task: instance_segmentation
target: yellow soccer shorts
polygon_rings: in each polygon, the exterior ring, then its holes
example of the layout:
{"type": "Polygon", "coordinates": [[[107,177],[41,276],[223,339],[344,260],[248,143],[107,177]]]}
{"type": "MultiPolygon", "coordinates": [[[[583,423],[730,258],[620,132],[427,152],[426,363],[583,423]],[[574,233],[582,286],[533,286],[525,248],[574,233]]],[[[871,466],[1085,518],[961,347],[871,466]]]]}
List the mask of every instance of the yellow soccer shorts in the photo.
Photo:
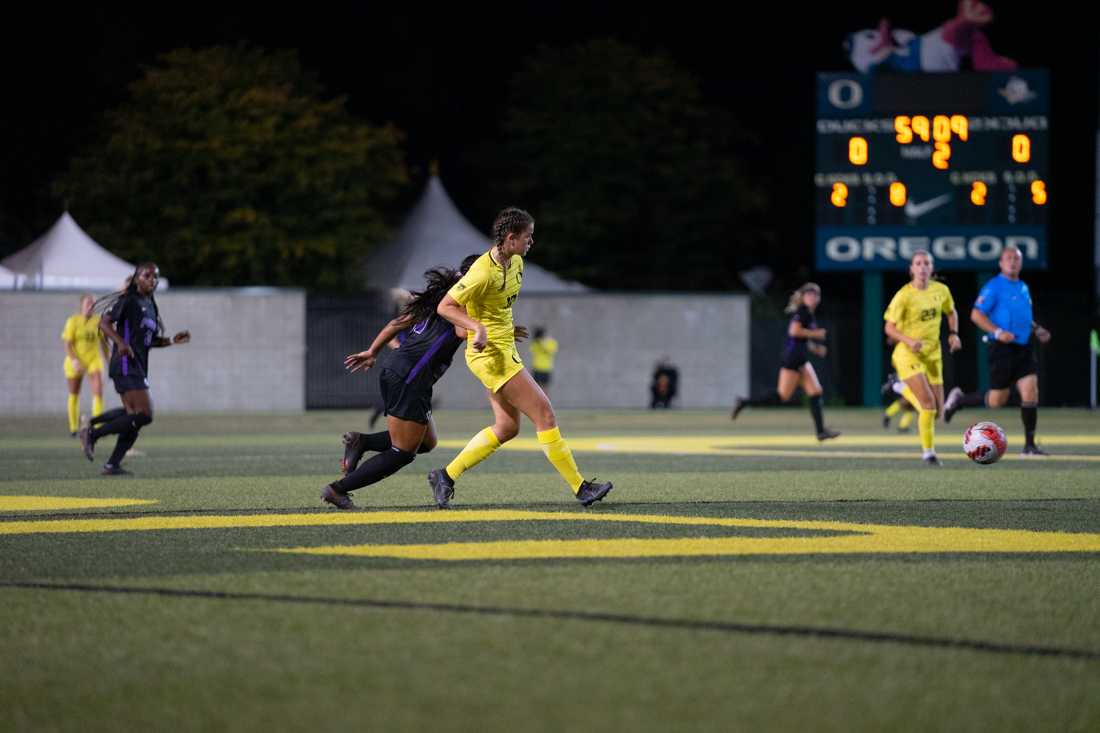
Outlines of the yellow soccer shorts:
{"type": "Polygon", "coordinates": [[[495,393],[516,374],[523,370],[524,366],[514,344],[503,348],[490,342],[482,352],[476,352],[467,343],[466,356],[466,361],[470,370],[490,391],[495,393]]]}
{"type": "Polygon", "coordinates": [[[895,348],[892,358],[899,379],[903,381],[917,374],[924,374],[930,385],[943,384],[942,353],[938,348],[933,354],[915,354],[903,343],[899,343],[895,348]]]}
{"type": "Polygon", "coordinates": [[[104,372],[104,366],[102,357],[97,354],[95,358],[88,360],[77,357],[82,369],[79,373],[72,366],[71,360],[67,355],[64,359],[63,368],[66,379],[73,379],[83,375],[98,372],[104,372]]]}

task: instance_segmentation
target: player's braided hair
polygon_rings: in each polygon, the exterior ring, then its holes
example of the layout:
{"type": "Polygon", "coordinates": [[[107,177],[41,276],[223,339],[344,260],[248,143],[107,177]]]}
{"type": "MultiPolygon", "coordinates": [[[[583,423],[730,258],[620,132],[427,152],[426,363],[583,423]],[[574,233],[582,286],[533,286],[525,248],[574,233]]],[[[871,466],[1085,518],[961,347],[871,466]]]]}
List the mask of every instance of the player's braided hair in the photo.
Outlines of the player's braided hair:
{"type": "Polygon", "coordinates": [[[822,289],[815,283],[811,282],[807,282],[791,293],[788,303],[784,310],[788,314],[797,312],[802,303],[802,297],[807,292],[816,292],[819,296],[822,289]]]}
{"type": "Polygon", "coordinates": [[[509,207],[502,210],[496,217],[493,223],[491,235],[493,244],[498,245],[504,242],[508,234],[519,234],[534,223],[534,219],[527,211],[514,207],[509,207]]]}
{"type": "MultiPolygon", "coordinates": [[[[103,314],[110,313],[119,302],[137,296],[137,275],[144,269],[150,268],[156,270],[158,266],[152,262],[142,262],[137,265],[134,271],[124,282],[123,288],[96,300],[93,306],[93,312],[103,314]]],[[[150,293],[148,297],[152,305],[157,328],[154,338],[163,338],[165,329],[154,294],[150,293]]]]}
{"type": "Polygon", "coordinates": [[[424,273],[426,287],[421,291],[415,291],[411,293],[411,298],[401,309],[397,317],[408,319],[411,324],[419,323],[434,314],[443,297],[450,289],[470,268],[481,255],[473,254],[466,257],[462,262],[458,271],[442,266],[430,269],[424,273]]]}

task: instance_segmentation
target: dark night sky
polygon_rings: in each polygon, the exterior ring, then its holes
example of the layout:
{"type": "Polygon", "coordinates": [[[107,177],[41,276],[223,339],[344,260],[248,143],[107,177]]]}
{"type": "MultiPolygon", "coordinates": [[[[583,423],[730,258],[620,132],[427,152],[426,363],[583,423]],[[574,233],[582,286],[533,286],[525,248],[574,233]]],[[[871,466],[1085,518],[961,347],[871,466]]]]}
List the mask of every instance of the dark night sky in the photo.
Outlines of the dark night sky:
{"type": "MultiPolygon", "coordinates": [[[[954,14],[953,2],[908,4],[883,13],[884,3],[849,2],[826,11],[780,2],[730,20],[683,3],[667,4],[662,12],[640,10],[638,5],[532,3],[473,8],[464,3],[443,11],[393,9],[398,3],[295,6],[291,9],[254,11],[162,10],[31,9],[9,19],[2,54],[5,107],[0,133],[4,179],[0,187],[0,256],[23,246],[53,221],[61,205],[46,193],[71,156],[90,143],[103,112],[125,99],[125,88],[158,53],[177,47],[245,41],[266,48],[298,48],[304,66],[316,73],[331,93],[348,94],[350,111],[374,122],[393,122],[407,132],[412,173],[419,177],[430,159],[440,159],[445,183],[462,211],[477,224],[491,217],[492,183],[466,176],[460,160],[473,141],[492,141],[510,75],[534,47],[610,37],[669,56],[700,79],[708,103],[729,109],[761,138],[757,163],[784,170],[797,199],[785,213],[784,236],[804,243],[809,257],[813,210],[807,201],[812,174],[813,71],[849,69],[840,43],[848,32],[873,26],[884,14],[897,26],[923,34],[954,14]]],[[[1061,202],[1052,209],[1052,265],[1078,278],[1091,258],[1094,195],[1098,33],[1064,7],[1060,17],[1035,16],[1034,6],[994,3],[998,15],[987,30],[995,50],[1027,66],[1052,68],[1052,192],[1061,202]]]]}

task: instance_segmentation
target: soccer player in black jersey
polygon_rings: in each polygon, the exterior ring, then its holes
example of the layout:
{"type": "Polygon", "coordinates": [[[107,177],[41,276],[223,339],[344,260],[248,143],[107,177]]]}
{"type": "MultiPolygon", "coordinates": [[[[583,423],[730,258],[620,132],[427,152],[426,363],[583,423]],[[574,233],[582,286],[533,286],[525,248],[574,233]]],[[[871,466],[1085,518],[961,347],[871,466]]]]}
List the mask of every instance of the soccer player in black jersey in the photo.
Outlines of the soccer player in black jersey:
{"type": "Polygon", "coordinates": [[[764,396],[752,399],[737,397],[730,418],[735,419],[746,406],[774,405],[789,401],[799,385],[810,398],[810,409],[815,427],[817,440],[822,441],[838,437],[840,433],[824,426],[822,406],[822,388],[813,367],[809,362],[809,352],[823,358],[826,354],[826,347],[818,341],[826,339],[826,329],[817,327],[814,312],[821,299],[820,287],[814,283],[806,283],[791,294],[785,313],[794,314],[788,325],[787,337],[776,389],[764,396]]]}
{"type": "Polygon", "coordinates": [[[113,345],[109,373],[123,406],[100,415],[94,421],[95,427],[83,427],[79,433],[82,449],[89,461],[94,460],[94,444],[105,435],[117,434],[116,446],[101,473],[108,476],[129,474],[121,466],[122,459],[135,442],[141,429],[153,421],[153,408],[149,393],[148,372],[148,349],[187,343],[190,339],[189,331],[180,331],[170,339],[164,336],[164,327],[154,295],[159,279],[157,264],[146,262],[138,265],[125,288],[98,301],[95,308],[103,313],[99,327],[113,345]]]}
{"type": "MultiPolygon", "coordinates": [[[[437,439],[431,416],[433,386],[449,367],[458,348],[465,342],[466,332],[437,314],[436,309],[441,299],[479,257],[476,253],[466,258],[458,271],[440,267],[425,272],[426,285],[423,291],[415,292],[396,317],[381,330],[367,350],[345,357],[345,366],[350,371],[366,370],[374,366],[380,353],[392,339],[401,334],[404,338],[382,368],[380,383],[387,419],[387,431],[366,435],[355,433],[345,433],[345,454],[342,465],[347,475],[322,487],[321,500],[340,509],[354,509],[349,492],[380,481],[412,462],[416,454],[429,452],[436,445],[437,439]],[[366,450],[378,451],[377,455],[357,466],[360,458],[366,450]]],[[[517,329],[517,336],[526,336],[526,329],[517,329]]]]}

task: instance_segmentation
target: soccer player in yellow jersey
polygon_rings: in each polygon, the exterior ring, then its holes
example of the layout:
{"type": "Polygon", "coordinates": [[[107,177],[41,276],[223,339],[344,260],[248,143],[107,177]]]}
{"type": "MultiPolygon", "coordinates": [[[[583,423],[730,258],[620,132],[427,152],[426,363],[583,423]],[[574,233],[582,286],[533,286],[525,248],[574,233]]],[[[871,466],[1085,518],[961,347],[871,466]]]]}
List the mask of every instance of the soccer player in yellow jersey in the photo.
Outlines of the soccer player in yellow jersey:
{"type": "Polygon", "coordinates": [[[533,339],[530,345],[532,360],[531,372],[536,383],[548,394],[553,372],[555,358],[558,351],[558,343],[552,336],[548,335],[544,327],[535,327],[533,334],[533,339]]]}
{"type": "Polygon", "coordinates": [[[958,317],[950,290],[942,283],[931,279],[934,259],[927,250],[917,250],[912,256],[909,269],[912,279],[894,295],[884,315],[886,335],[898,342],[891,357],[899,378],[906,386],[902,394],[917,410],[923,462],[927,465],[940,466],[934,447],[934,420],[942,412],[944,401],[942,359],[940,333],[942,316],[947,316],[949,328],[948,344],[952,353],[959,350],[962,344],[958,334],[958,317]]]}
{"type": "Polygon", "coordinates": [[[522,284],[524,257],[533,243],[534,221],[530,214],[518,208],[506,208],[496,216],[492,229],[492,248],[478,259],[438,305],[437,312],[452,323],[467,330],[466,362],[470,370],[486,386],[495,423],[478,433],[448,466],[430,472],[428,477],[437,505],[446,509],[454,493],[454,481],[519,433],[521,412],[535,424],[538,441],[548,459],[585,507],[600,500],[612,489],[612,484],[584,480],[577,467],[570,449],[560,434],[553,408],[547,396],[524,367],[516,348],[512,309],[522,284]]]}
{"type": "Polygon", "coordinates": [[[79,427],[80,391],[83,378],[86,374],[93,394],[92,417],[98,416],[103,410],[103,381],[104,357],[109,358],[106,340],[99,329],[100,315],[93,312],[95,300],[91,294],[83,294],[80,301],[80,312],[72,315],[66,320],[61,336],[65,352],[63,368],[68,385],[68,399],[67,410],[70,433],[75,437],[79,427]]]}

